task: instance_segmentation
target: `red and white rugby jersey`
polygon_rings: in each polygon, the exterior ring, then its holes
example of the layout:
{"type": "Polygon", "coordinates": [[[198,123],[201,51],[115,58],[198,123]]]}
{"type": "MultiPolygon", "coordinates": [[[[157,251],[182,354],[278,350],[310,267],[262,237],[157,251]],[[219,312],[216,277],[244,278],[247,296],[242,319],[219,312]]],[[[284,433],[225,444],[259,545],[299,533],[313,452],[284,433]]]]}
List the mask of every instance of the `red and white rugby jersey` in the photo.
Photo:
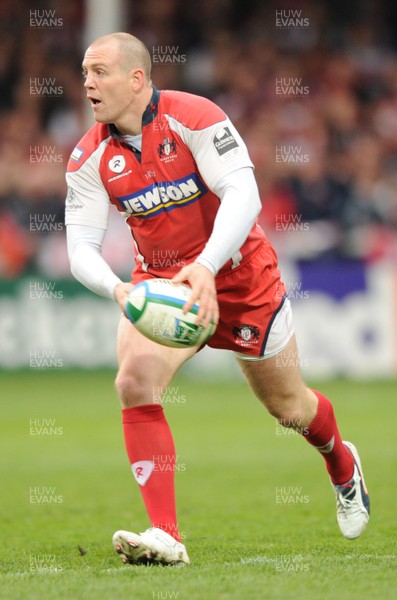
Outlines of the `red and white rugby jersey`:
{"type": "MultiPolygon", "coordinates": [[[[66,175],[68,189],[65,224],[86,225],[106,229],[110,202],[126,218],[135,243],[137,268],[160,277],[171,278],[182,266],[198,258],[211,234],[220,199],[213,191],[214,186],[227,174],[242,167],[252,167],[245,144],[225,113],[208,99],[179,91],[158,91],[155,87],[151,100],[142,117],[142,148],[140,152],[128,145],[113,125],[95,124],[80,141],[71,154],[66,175]]],[[[266,236],[256,223],[238,253],[224,265],[219,273],[223,273],[242,262],[258,248],[266,236]]]]}

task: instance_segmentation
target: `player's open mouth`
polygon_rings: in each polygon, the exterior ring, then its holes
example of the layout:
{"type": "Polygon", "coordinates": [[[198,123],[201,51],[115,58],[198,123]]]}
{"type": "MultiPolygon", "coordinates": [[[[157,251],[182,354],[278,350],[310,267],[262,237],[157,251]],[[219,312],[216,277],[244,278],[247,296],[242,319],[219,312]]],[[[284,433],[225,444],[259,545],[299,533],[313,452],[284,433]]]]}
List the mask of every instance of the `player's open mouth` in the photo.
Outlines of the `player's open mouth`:
{"type": "Polygon", "coordinates": [[[101,101],[97,99],[92,97],[88,97],[89,101],[90,100],[92,107],[94,107],[100,104],[101,102],[101,101]]]}

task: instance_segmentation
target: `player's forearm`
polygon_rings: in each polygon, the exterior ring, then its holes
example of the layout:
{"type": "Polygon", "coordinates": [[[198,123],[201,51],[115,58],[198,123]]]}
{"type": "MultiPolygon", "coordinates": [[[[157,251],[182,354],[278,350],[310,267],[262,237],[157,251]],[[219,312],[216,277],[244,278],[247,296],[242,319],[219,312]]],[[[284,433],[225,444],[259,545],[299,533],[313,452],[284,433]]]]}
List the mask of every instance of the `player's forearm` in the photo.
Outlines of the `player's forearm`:
{"type": "Polygon", "coordinates": [[[75,250],[70,262],[72,275],[86,287],[95,293],[102,296],[114,299],[114,290],[117,284],[121,281],[113,272],[109,266],[100,255],[95,252],[91,247],[81,243],[75,250]]]}
{"type": "Polygon", "coordinates": [[[122,282],[113,272],[101,255],[101,245],[104,233],[94,228],[86,228],[82,229],[82,226],[67,226],[68,246],[68,251],[70,262],[71,271],[74,277],[86,287],[98,295],[114,299],[114,291],[117,284],[122,282]]]}
{"type": "Polygon", "coordinates": [[[261,209],[261,203],[255,179],[251,168],[241,168],[224,178],[216,192],[222,200],[216,217],[212,233],[203,251],[196,261],[210,269],[215,275],[223,265],[236,254],[244,243],[261,209]]]}

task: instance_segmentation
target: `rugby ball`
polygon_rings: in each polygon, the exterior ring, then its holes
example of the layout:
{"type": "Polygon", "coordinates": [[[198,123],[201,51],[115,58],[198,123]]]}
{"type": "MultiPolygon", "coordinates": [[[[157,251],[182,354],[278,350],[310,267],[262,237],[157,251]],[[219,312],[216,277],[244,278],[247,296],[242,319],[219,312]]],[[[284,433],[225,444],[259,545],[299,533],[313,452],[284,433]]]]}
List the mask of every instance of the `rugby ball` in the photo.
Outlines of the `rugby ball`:
{"type": "Polygon", "coordinates": [[[168,347],[181,348],[199,346],[205,343],[215,331],[216,325],[212,322],[206,327],[194,324],[199,308],[198,301],[185,315],[182,309],[188,299],[192,289],[185,284],[175,283],[168,279],[152,278],[141,282],[133,287],[128,294],[125,309],[126,314],[138,331],[151,340],[168,347]]]}

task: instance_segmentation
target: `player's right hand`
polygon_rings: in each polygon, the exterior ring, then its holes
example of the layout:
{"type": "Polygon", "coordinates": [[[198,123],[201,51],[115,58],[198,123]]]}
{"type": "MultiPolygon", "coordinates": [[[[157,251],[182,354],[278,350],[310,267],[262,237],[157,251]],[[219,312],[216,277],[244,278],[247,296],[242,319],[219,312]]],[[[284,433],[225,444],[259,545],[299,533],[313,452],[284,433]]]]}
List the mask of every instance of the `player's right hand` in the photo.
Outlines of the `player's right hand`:
{"type": "Polygon", "coordinates": [[[119,282],[116,286],[114,290],[114,299],[119,305],[124,315],[127,316],[125,312],[125,307],[129,291],[132,289],[133,285],[130,283],[119,282]]]}

